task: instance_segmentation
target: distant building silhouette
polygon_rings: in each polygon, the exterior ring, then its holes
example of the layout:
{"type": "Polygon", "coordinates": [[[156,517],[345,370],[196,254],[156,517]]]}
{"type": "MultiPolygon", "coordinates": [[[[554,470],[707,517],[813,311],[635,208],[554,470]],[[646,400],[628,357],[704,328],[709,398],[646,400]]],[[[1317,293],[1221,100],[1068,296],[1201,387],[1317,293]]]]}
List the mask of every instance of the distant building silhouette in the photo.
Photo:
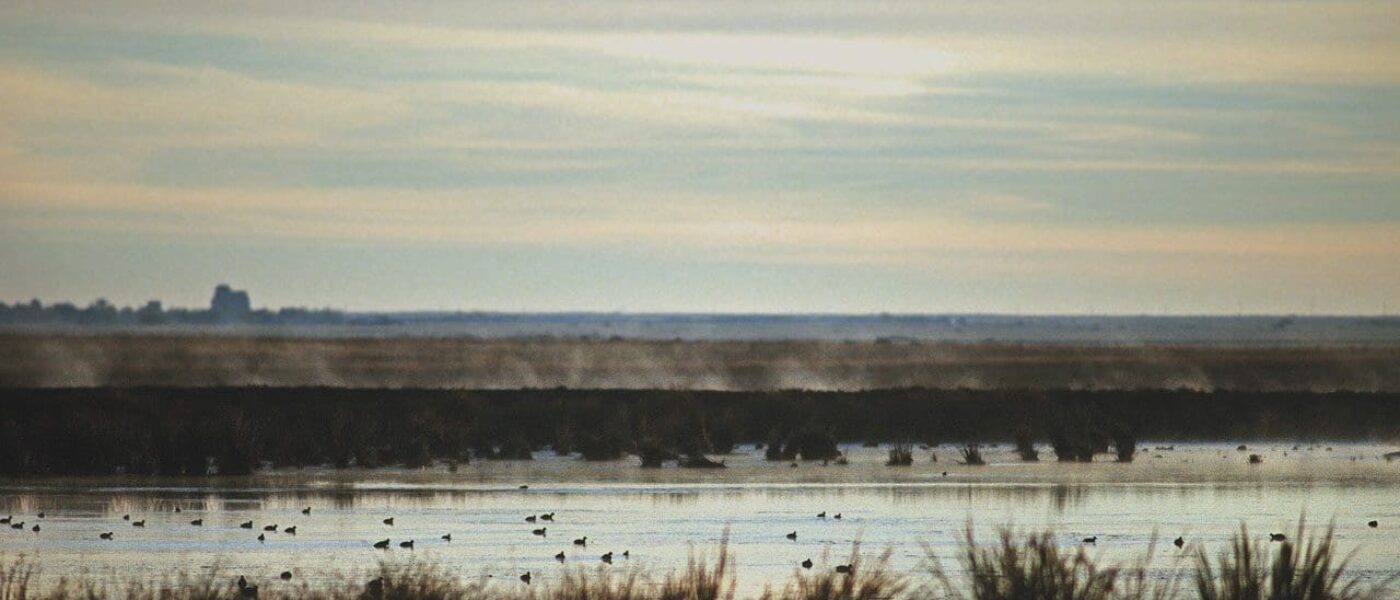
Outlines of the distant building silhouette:
{"type": "Polygon", "coordinates": [[[221,284],[216,287],[214,295],[211,301],[210,311],[217,320],[227,322],[246,321],[251,313],[251,304],[249,295],[246,291],[234,290],[227,284],[221,284]]]}

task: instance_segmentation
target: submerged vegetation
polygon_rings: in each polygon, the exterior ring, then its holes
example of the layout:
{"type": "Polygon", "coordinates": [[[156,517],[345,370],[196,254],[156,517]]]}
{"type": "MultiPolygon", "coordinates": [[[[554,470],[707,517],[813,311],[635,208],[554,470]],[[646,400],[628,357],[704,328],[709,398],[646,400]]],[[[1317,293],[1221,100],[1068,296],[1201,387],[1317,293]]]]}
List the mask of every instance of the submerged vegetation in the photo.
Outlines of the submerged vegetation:
{"type": "Polygon", "coordinates": [[[239,475],[265,468],[329,465],[340,467],[423,466],[441,461],[458,465],[473,460],[526,460],[546,448],[592,460],[615,460],[634,454],[649,468],[688,457],[728,453],[736,443],[768,442],[764,455],[772,461],[842,461],[838,442],[854,440],[920,440],[931,445],[941,440],[1014,441],[1024,461],[1035,457],[1035,439],[1048,440],[1059,461],[1088,461],[1116,446],[1119,461],[1132,459],[1137,440],[1294,438],[1371,439],[1400,438],[1400,402],[1395,394],[1369,393],[1300,394],[1161,392],[993,392],[919,389],[858,392],[716,392],[665,390],[448,390],[242,387],[232,388],[0,389],[0,475],[150,474],[155,475],[239,475]]]}
{"type": "MultiPolygon", "coordinates": [[[[857,543],[843,564],[819,564],[796,570],[787,582],[771,582],[755,600],[1222,600],[1380,600],[1389,596],[1392,581],[1365,583],[1347,572],[1345,559],[1339,559],[1331,530],[1308,537],[1300,522],[1297,538],[1303,542],[1265,545],[1242,530],[1217,558],[1203,548],[1196,549],[1196,561],[1177,564],[1177,576],[1148,577],[1148,567],[1154,548],[1135,561],[1104,564],[1081,546],[1060,547],[1051,532],[1018,535],[1004,529],[994,544],[977,543],[969,526],[958,554],[959,569],[949,570],[930,555],[925,572],[902,574],[890,569],[888,552],[866,561],[857,543]]],[[[158,581],[103,581],[69,577],[42,588],[36,584],[37,568],[22,557],[0,566],[0,600],[124,599],[129,600],[217,600],[253,597],[340,600],[735,600],[739,595],[732,554],[722,540],[714,558],[693,555],[685,569],[655,577],[636,569],[566,568],[554,579],[534,581],[524,573],[519,580],[467,577],[427,562],[382,563],[376,571],[317,584],[251,580],[241,588],[232,574],[202,572],[198,576],[182,572],[158,581]]]]}

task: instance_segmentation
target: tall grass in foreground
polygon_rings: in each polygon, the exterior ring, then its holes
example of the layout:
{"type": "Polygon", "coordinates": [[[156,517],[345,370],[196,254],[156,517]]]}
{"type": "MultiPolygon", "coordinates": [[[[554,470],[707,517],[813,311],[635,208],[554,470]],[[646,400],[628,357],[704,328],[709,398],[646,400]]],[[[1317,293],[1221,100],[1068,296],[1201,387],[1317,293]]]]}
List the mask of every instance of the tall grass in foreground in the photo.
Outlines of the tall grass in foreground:
{"type": "MultiPolygon", "coordinates": [[[[856,543],[845,565],[816,565],[810,570],[797,570],[789,581],[769,586],[756,600],[1378,600],[1388,597],[1390,580],[1367,587],[1346,572],[1346,557],[1338,557],[1331,529],[1308,537],[1300,522],[1297,537],[1303,544],[1265,544],[1251,539],[1244,528],[1216,558],[1200,549],[1185,573],[1151,576],[1147,567],[1153,547],[1137,560],[1103,565],[1082,547],[1067,548],[1057,545],[1051,533],[1014,534],[1004,529],[995,543],[977,544],[969,527],[959,555],[960,570],[948,571],[932,559],[928,571],[907,575],[891,571],[888,551],[871,561],[864,560],[856,543]],[[1180,582],[1190,580],[1196,585],[1184,589],[1180,582]]],[[[324,600],[736,600],[738,586],[727,541],[721,542],[713,562],[693,555],[685,569],[655,578],[635,569],[577,568],[564,570],[557,580],[526,585],[510,579],[463,579],[461,574],[431,563],[382,564],[375,571],[334,584],[271,584],[251,594],[238,588],[228,573],[179,574],[156,581],[63,580],[39,590],[34,584],[37,568],[22,557],[0,565],[0,600],[122,599],[127,600],[232,600],[249,597],[324,600]]]]}

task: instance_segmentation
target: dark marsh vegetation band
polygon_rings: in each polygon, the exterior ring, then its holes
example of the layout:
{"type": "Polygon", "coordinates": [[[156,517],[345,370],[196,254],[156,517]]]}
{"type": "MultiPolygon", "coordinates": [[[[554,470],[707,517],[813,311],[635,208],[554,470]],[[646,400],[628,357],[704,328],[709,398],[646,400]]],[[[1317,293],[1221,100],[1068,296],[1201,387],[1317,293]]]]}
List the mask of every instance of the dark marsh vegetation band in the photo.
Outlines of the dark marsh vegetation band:
{"type": "Polygon", "coordinates": [[[438,461],[529,459],[534,451],[547,448],[593,460],[614,460],[633,453],[649,463],[730,452],[737,443],[766,443],[773,460],[836,459],[834,442],[991,443],[1051,444],[1062,461],[1084,451],[1131,450],[1139,440],[1400,440],[1400,393],[1269,393],[1265,392],[968,390],[902,389],[853,392],[532,389],[489,390],[203,387],[199,388],[0,388],[0,475],[149,474],[190,475],[248,473],[262,466],[422,466],[438,461]]]}

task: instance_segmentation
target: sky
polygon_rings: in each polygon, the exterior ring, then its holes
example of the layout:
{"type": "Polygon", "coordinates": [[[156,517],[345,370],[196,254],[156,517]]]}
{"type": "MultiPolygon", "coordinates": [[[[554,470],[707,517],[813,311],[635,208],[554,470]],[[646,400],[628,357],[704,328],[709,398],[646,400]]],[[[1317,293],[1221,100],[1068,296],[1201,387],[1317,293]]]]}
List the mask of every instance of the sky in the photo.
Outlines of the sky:
{"type": "Polygon", "coordinates": [[[0,302],[30,299],[205,306],[218,282],[249,290],[255,306],[309,306],[364,310],[628,311],[633,312],[1311,313],[1370,314],[1400,310],[1400,2],[825,2],[451,2],[397,1],[92,2],[8,0],[0,4],[0,302]]]}

